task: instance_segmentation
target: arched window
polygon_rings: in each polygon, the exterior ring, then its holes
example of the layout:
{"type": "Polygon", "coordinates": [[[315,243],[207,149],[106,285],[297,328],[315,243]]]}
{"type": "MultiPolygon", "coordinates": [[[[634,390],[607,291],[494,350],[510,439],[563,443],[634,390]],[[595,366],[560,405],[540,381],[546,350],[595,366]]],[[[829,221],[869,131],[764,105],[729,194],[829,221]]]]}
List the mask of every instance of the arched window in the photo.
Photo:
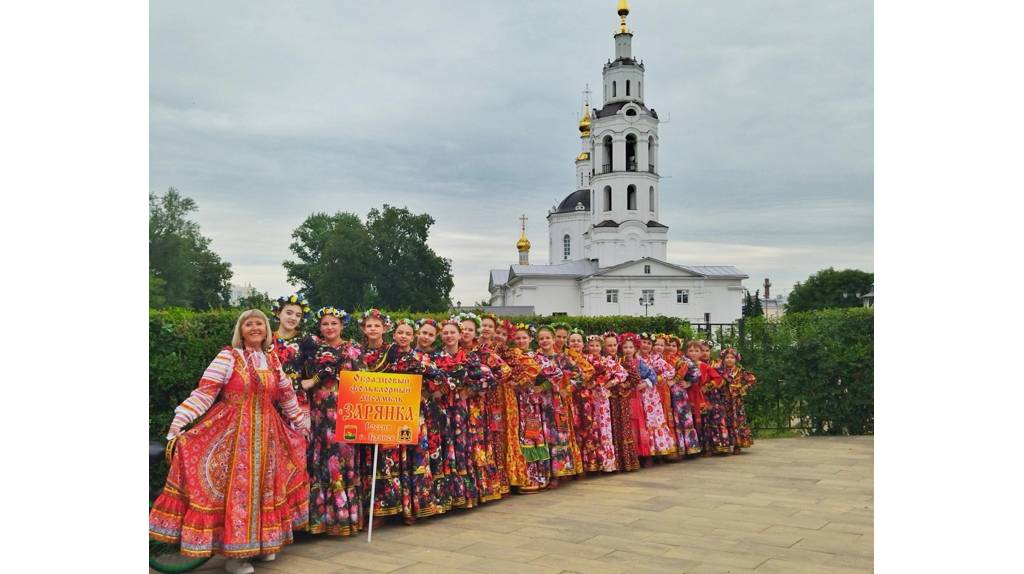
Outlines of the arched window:
{"type": "Polygon", "coordinates": [[[636,134],[629,134],[626,138],[626,171],[637,171],[636,155],[637,139],[636,134]]]}
{"type": "Polygon", "coordinates": [[[617,85],[615,81],[613,81],[612,84],[612,97],[616,97],[617,93],[617,85]]]}
{"type": "Polygon", "coordinates": [[[563,238],[563,260],[568,260],[570,256],[571,250],[571,238],[567,233],[563,238]]]}
{"type": "Polygon", "coordinates": [[[630,108],[626,110],[626,115],[629,116],[636,116],[637,114],[636,110],[632,108],[630,108]]]}
{"type": "Polygon", "coordinates": [[[643,97],[642,92],[642,82],[638,81],[638,98],[642,100],[643,97]]]}
{"type": "Polygon", "coordinates": [[[612,136],[605,136],[603,140],[604,151],[603,158],[602,173],[612,172],[613,163],[613,151],[612,136]]]}
{"type": "Polygon", "coordinates": [[[628,96],[630,95],[630,90],[631,82],[632,81],[628,80],[626,82],[626,90],[625,95],[628,96]]]}
{"type": "Polygon", "coordinates": [[[637,197],[636,186],[631,184],[627,188],[627,210],[637,210],[637,197]]]}
{"type": "Polygon", "coordinates": [[[653,185],[649,189],[649,208],[652,213],[656,211],[655,200],[655,191],[653,185]]]}
{"type": "Polygon", "coordinates": [[[610,186],[604,186],[604,211],[612,211],[612,190],[610,186]]]}
{"type": "Polygon", "coordinates": [[[648,142],[648,156],[649,160],[648,171],[652,173],[656,173],[656,150],[654,137],[650,135],[648,142]]]}

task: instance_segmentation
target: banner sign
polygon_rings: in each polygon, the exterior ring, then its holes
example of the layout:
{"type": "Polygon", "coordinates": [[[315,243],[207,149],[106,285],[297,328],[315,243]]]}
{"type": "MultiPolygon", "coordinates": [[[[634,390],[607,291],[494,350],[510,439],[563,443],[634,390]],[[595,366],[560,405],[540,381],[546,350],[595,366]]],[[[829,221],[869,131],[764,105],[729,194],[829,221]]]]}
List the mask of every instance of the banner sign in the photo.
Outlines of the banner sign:
{"type": "Polygon", "coordinates": [[[419,408],[422,375],[416,375],[360,371],[341,371],[339,377],[336,429],[336,440],[340,442],[394,445],[399,444],[413,444],[418,440],[419,426],[419,408]]]}

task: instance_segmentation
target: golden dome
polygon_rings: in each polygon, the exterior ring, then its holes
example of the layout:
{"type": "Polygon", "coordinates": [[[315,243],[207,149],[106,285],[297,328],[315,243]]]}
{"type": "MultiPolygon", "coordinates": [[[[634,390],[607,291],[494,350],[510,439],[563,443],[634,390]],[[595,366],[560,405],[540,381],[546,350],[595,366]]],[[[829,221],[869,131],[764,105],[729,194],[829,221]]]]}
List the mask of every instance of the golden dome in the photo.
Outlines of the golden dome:
{"type": "Polygon", "coordinates": [[[522,232],[520,237],[516,244],[517,250],[520,251],[527,251],[530,249],[531,245],[530,241],[526,238],[525,232],[526,231],[522,232]]]}
{"type": "Polygon", "coordinates": [[[577,157],[577,161],[582,160],[589,160],[590,156],[589,152],[585,151],[579,153],[577,157]]]}
{"type": "Polygon", "coordinates": [[[585,104],[582,116],[579,122],[578,128],[582,137],[587,139],[591,134],[591,122],[589,104],[585,104]]]}
{"type": "Polygon", "coordinates": [[[626,17],[629,13],[629,9],[627,0],[619,0],[617,12],[620,17],[620,27],[617,33],[630,33],[630,32],[626,24],[626,17]]]}

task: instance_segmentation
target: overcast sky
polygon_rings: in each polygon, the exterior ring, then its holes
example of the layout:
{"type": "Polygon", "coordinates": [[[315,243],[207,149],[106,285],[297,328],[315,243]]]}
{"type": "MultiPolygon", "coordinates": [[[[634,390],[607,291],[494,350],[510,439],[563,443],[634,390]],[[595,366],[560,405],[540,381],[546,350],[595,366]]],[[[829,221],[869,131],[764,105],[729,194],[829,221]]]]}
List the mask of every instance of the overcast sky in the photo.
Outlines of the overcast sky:
{"type": "MultiPolygon", "coordinates": [[[[291,232],[313,211],[347,211],[362,215],[385,202],[434,216],[430,244],[439,255],[453,260],[456,299],[468,304],[487,297],[488,270],[517,262],[518,217],[526,212],[533,263],[547,263],[547,209],[574,190],[574,159],[580,148],[576,125],[585,84],[600,94],[602,64],[614,55],[615,0],[560,2],[401,1],[151,2],[150,91],[150,192],[163,193],[170,185],[199,203],[198,220],[216,252],[233,265],[235,284],[250,284],[274,297],[294,291],[280,262],[290,258],[291,232]]],[[[645,103],[660,114],[661,219],[670,226],[668,254],[672,263],[735,265],[752,277],[744,283],[752,292],[769,276],[776,295],[823,267],[873,269],[873,22],[871,1],[633,0],[628,23],[634,33],[633,54],[645,62],[645,103]]]]}

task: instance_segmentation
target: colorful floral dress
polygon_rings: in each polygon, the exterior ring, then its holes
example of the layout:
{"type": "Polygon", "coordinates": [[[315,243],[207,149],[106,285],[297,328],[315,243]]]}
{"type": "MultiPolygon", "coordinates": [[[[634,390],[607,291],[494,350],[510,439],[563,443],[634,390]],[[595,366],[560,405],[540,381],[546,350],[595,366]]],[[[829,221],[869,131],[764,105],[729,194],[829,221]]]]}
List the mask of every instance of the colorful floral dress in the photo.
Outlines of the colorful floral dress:
{"type": "Polygon", "coordinates": [[[464,350],[466,363],[466,381],[469,392],[466,398],[467,418],[467,432],[478,499],[480,503],[501,499],[501,481],[494,452],[486,397],[486,393],[497,386],[496,378],[491,370],[483,361],[481,354],[476,350],[464,350]]]}
{"type": "MultiPolygon", "coordinates": [[[[615,447],[616,470],[625,471],[632,471],[640,468],[637,450],[637,438],[633,418],[633,412],[632,399],[635,387],[640,381],[639,374],[634,371],[633,376],[619,362],[619,366],[628,374],[624,380],[611,389],[609,401],[612,423],[612,430],[615,447]]],[[[615,357],[605,356],[614,361],[615,357]]]]}
{"type": "Polygon", "coordinates": [[[639,438],[637,450],[639,456],[673,455],[678,452],[674,437],[670,434],[657,385],[657,374],[646,362],[637,357],[631,360],[623,359],[623,364],[632,379],[635,375],[639,380],[636,384],[632,402],[636,433],[639,438]]]}
{"type": "Polygon", "coordinates": [[[596,424],[593,393],[601,391],[595,389],[595,369],[586,356],[568,347],[564,352],[580,373],[580,383],[573,393],[573,423],[576,441],[580,452],[582,468],[583,472],[594,472],[600,470],[600,430],[596,424]]]}
{"type": "Polygon", "coordinates": [[[481,499],[481,487],[488,493],[492,493],[496,470],[493,466],[493,453],[490,467],[477,469],[478,460],[487,465],[486,438],[483,434],[479,400],[470,402],[466,397],[477,394],[492,384],[493,376],[488,368],[480,362],[478,354],[461,349],[453,355],[443,350],[437,353],[434,360],[437,367],[446,373],[451,390],[448,394],[446,408],[449,424],[449,438],[453,460],[453,479],[450,485],[451,506],[470,508],[475,507],[481,499]],[[474,404],[476,416],[471,420],[470,404],[474,404]]]}
{"type": "Polygon", "coordinates": [[[200,557],[217,553],[239,559],[276,552],[293,540],[293,530],[305,529],[308,519],[309,486],[305,470],[305,439],[286,424],[275,407],[275,403],[297,428],[308,429],[308,420],[298,406],[293,389],[274,352],[224,348],[203,373],[197,389],[178,407],[171,429],[180,429],[199,417],[194,427],[178,436],[165,486],[153,505],[148,519],[151,539],[180,544],[182,555],[200,557]]]}
{"type": "Polygon", "coordinates": [[[752,432],[746,415],[743,397],[756,382],[756,376],[738,365],[730,369],[722,365],[718,369],[730,388],[731,406],[730,413],[732,418],[735,438],[734,448],[737,450],[742,447],[747,449],[753,445],[752,432]]]}
{"type": "Polygon", "coordinates": [[[441,453],[445,419],[443,408],[433,396],[435,392],[447,393],[449,389],[446,375],[433,364],[431,354],[414,348],[410,353],[398,353],[403,356],[392,366],[396,372],[422,375],[420,399],[418,441],[405,447],[405,465],[402,470],[405,476],[402,484],[408,491],[403,493],[403,499],[408,497],[411,515],[417,519],[448,511],[438,493],[443,487],[444,468],[441,453]],[[441,480],[443,484],[435,485],[435,480],[441,480]]]}
{"type": "Polygon", "coordinates": [[[336,441],[338,382],[339,372],[363,369],[360,359],[361,349],[354,343],[346,341],[337,347],[324,343],[317,348],[308,362],[307,370],[314,372],[317,383],[310,391],[311,436],[307,457],[307,465],[310,481],[310,515],[309,532],[316,534],[324,533],[335,536],[345,536],[357,533],[363,528],[365,521],[362,507],[364,496],[362,477],[365,468],[360,458],[362,446],[336,441]]]}
{"type": "Polygon", "coordinates": [[[732,451],[735,441],[733,423],[729,414],[731,403],[731,395],[729,387],[718,371],[702,361],[699,365],[701,373],[701,385],[707,401],[707,409],[703,417],[703,448],[705,453],[727,453],[732,451]]]}
{"type": "Polygon", "coordinates": [[[656,387],[658,391],[669,432],[678,453],[683,450],[677,443],[674,417],[672,415],[671,387],[675,374],[674,364],[669,361],[662,355],[653,352],[640,356],[655,372],[657,376],[657,382],[656,387]]]}
{"type": "MultiPolygon", "coordinates": [[[[549,446],[549,436],[553,431],[553,414],[551,404],[551,385],[547,378],[552,373],[544,374],[543,369],[545,365],[541,363],[537,355],[531,351],[521,353],[537,364],[536,370],[537,376],[526,384],[517,388],[517,400],[519,411],[519,446],[526,463],[524,480],[518,491],[522,493],[531,493],[547,487],[551,477],[551,454],[549,446]]],[[[546,367],[551,368],[550,361],[546,367]]]]}
{"type": "Polygon", "coordinates": [[[505,430],[506,434],[505,441],[505,467],[510,487],[521,489],[528,484],[526,451],[522,450],[525,444],[523,437],[523,417],[529,414],[520,412],[521,401],[525,401],[528,390],[532,385],[540,371],[540,367],[531,355],[515,347],[505,349],[502,354],[502,358],[512,371],[506,382],[499,382],[499,388],[503,391],[504,397],[505,430]]]}
{"type": "Polygon", "coordinates": [[[569,358],[562,354],[556,353],[548,355],[538,351],[535,357],[542,368],[537,383],[549,386],[550,391],[541,394],[544,401],[547,427],[545,435],[550,454],[551,474],[555,477],[573,476],[582,472],[582,461],[573,426],[572,395],[576,387],[580,385],[580,374],[569,358]]]}
{"type": "Polygon", "coordinates": [[[694,421],[695,414],[691,409],[687,387],[687,377],[692,380],[694,385],[699,385],[699,368],[687,357],[674,357],[676,365],[675,376],[670,388],[672,405],[671,413],[673,418],[677,444],[680,450],[688,455],[696,454],[701,452],[701,439],[694,421]]]}
{"type": "Polygon", "coordinates": [[[598,469],[605,472],[613,472],[617,470],[615,440],[614,440],[610,398],[615,386],[626,380],[628,374],[613,357],[589,354],[586,359],[595,368],[590,391],[591,411],[593,415],[593,423],[590,431],[596,444],[596,461],[598,469]]]}
{"type": "Polygon", "coordinates": [[[276,331],[273,335],[273,350],[277,355],[282,367],[283,371],[288,377],[296,394],[296,398],[300,408],[304,413],[309,414],[309,398],[307,392],[302,388],[300,383],[302,379],[309,378],[312,374],[306,371],[311,352],[321,343],[313,334],[303,335],[299,333],[287,339],[279,336],[276,331]]]}
{"type": "Polygon", "coordinates": [[[508,418],[506,402],[512,373],[512,369],[499,354],[482,344],[477,350],[483,363],[490,369],[495,379],[494,384],[483,392],[483,408],[487,424],[487,435],[491,450],[497,475],[496,480],[498,497],[508,494],[511,486],[508,469],[508,431],[506,427],[508,418]]]}

